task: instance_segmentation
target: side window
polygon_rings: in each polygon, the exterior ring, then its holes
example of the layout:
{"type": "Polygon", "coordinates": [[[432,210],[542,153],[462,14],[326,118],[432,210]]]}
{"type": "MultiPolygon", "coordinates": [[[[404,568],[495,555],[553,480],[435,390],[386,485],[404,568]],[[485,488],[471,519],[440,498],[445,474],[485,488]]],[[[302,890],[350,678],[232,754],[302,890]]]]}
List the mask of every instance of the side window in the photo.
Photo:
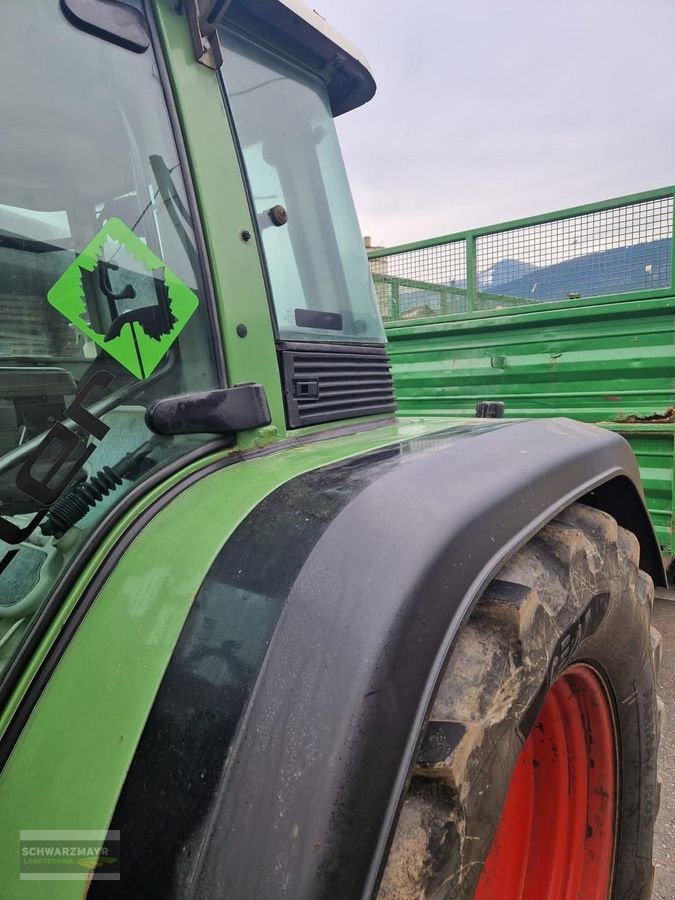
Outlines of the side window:
{"type": "Polygon", "coordinates": [[[314,75],[221,26],[219,33],[223,47],[222,75],[241,149],[269,276],[279,338],[286,340],[346,341],[352,343],[385,343],[366,260],[361,235],[344,167],[325,83],[314,75]],[[284,211],[281,220],[274,213],[280,205],[284,211]]]}
{"type": "Polygon", "coordinates": [[[157,437],[145,426],[147,405],[162,397],[216,387],[218,379],[185,188],[152,47],[129,49],[77,28],[65,18],[56,0],[5,0],[0,38],[0,78],[9,88],[0,94],[0,115],[5,126],[0,147],[0,675],[67,566],[101,519],[129,490],[174,457],[204,443],[205,436],[157,437]],[[26,34],[30,33],[31,53],[25,53],[26,34]]]}

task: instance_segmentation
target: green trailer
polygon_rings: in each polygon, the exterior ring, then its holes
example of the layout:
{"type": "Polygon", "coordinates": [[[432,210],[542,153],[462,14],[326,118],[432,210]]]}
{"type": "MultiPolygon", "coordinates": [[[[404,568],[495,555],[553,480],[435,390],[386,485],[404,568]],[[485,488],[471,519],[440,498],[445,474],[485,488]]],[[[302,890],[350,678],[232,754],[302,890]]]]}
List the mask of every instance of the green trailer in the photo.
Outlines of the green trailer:
{"type": "Polygon", "coordinates": [[[638,459],[647,505],[667,565],[675,554],[675,291],[672,286],[673,187],[404,245],[369,252],[370,265],[387,332],[399,407],[404,415],[470,415],[482,400],[502,401],[506,417],[542,417],[561,415],[600,425],[626,437],[638,459]]]}
{"type": "MultiPolygon", "coordinates": [[[[654,585],[666,583],[660,550],[645,509],[635,457],[621,435],[572,419],[475,419],[473,415],[397,416],[386,338],[332,120],[371,99],[376,87],[363,55],[299,0],[3,0],[0,11],[2,146],[0,172],[0,892],[3,898],[222,898],[242,900],[446,897],[648,898],[652,880],[652,833],[659,800],[656,764],[661,715],[656,690],[661,640],[650,624],[654,585]]],[[[458,279],[443,303],[463,303],[485,291],[458,279]]]]}

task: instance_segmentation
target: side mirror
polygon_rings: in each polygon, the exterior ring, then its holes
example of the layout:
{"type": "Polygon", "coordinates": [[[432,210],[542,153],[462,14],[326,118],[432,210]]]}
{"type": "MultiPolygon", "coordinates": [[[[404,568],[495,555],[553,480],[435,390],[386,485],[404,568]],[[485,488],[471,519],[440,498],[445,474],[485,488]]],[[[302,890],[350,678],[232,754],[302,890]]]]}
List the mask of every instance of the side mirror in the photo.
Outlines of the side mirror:
{"type": "Polygon", "coordinates": [[[229,388],[182,395],[159,400],[146,411],[146,423],[153,432],[162,435],[191,434],[203,433],[221,435],[233,435],[240,431],[257,428],[270,424],[271,416],[264,389],[260,384],[242,384],[229,388]]]}

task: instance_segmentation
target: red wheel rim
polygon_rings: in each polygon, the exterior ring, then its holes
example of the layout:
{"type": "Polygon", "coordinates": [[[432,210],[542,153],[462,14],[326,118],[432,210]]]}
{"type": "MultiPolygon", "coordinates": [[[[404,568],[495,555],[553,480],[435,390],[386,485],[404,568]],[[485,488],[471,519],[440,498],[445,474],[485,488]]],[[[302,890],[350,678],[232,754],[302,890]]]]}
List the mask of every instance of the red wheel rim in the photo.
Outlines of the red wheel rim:
{"type": "Polygon", "coordinates": [[[496,834],[475,895],[475,900],[606,900],[610,894],[613,867],[617,794],[615,725],[608,694],[598,674],[588,666],[577,665],[565,671],[550,688],[535,724],[516,763],[496,834]]]}

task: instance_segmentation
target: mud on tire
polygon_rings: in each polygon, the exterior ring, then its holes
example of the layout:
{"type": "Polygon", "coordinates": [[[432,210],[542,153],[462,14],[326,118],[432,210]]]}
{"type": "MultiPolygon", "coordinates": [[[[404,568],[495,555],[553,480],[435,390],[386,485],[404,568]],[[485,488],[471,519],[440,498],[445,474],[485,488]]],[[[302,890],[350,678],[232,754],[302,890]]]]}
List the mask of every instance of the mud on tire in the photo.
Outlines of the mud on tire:
{"type": "Polygon", "coordinates": [[[654,681],[660,657],[660,638],[650,626],[653,587],[650,577],[639,569],[638,540],[603,512],[575,503],[551,522],[505,565],[485,592],[462,631],[438,689],[419,758],[403,805],[378,896],[382,900],[428,897],[472,898],[493,840],[514,766],[551,683],[572,665],[583,661],[601,674],[612,700],[617,736],[618,808],[612,895],[616,898],[649,898],[653,873],[651,861],[652,833],[658,806],[656,767],[660,711],[654,681]]]}

